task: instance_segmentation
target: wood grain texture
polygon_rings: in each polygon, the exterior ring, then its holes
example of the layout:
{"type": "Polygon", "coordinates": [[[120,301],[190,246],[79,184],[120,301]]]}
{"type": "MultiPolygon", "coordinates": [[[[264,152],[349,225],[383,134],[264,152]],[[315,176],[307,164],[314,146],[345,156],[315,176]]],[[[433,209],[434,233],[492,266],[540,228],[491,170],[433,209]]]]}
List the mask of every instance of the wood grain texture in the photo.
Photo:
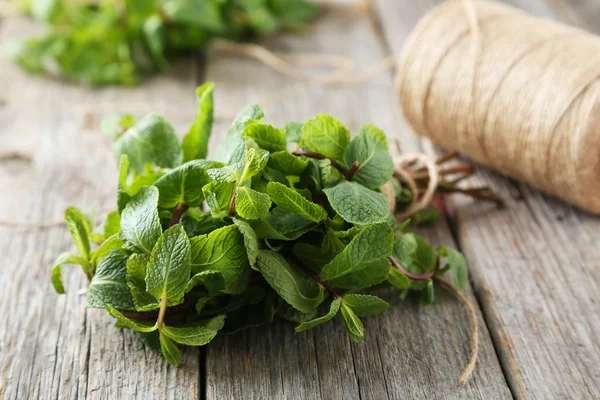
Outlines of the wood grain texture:
{"type": "MultiPolygon", "coordinates": [[[[538,399],[600,398],[600,322],[598,248],[600,241],[600,219],[540,193],[525,185],[517,184],[484,169],[475,182],[489,185],[507,200],[507,208],[500,210],[458,198],[454,199],[452,221],[461,246],[469,262],[472,282],[483,310],[506,376],[515,397],[538,399]]],[[[415,15],[421,15],[439,1],[410,2],[406,1],[393,2],[382,0],[377,3],[378,14],[391,52],[398,54],[406,36],[406,28],[415,15]]],[[[538,1],[512,0],[506,2],[537,15],[551,17],[575,24],[598,19],[599,10],[594,19],[588,14],[597,8],[592,1],[538,1]]]]}
{"type": "MultiPolygon", "coordinates": [[[[292,324],[281,322],[216,340],[208,346],[206,357],[206,398],[261,399],[265,398],[350,399],[379,399],[432,398],[436,399],[511,398],[484,323],[480,320],[481,336],[480,360],[473,379],[464,389],[458,385],[458,377],[468,355],[468,316],[458,303],[442,291],[438,291],[440,302],[424,309],[413,301],[399,302],[396,291],[381,293],[393,306],[381,315],[365,319],[366,337],[361,344],[352,343],[347,336],[340,317],[331,323],[298,335],[294,334],[292,324]]],[[[286,98],[265,108],[266,121],[280,126],[287,120],[301,121],[320,113],[331,113],[356,132],[363,123],[373,123],[393,137],[399,138],[405,152],[418,149],[418,140],[410,135],[400,115],[393,92],[391,75],[385,74],[367,83],[355,86],[318,88],[286,98]]],[[[270,49],[290,53],[322,53],[349,57],[362,71],[385,56],[364,10],[357,13],[356,9],[337,10],[324,16],[305,36],[281,35],[264,44],[270,49]]],[[[216,113],[231,114],[231,110],[289,88],[292,79],[278,74],[254,61],[212,53],[207,58],[206,79],[216,81],[216,113]]],[[[421,231],[437,244],[453,245],[453,238],[442,220],[437,226],[421,231]]],[[[213,137],[213,146],[225,135],[227,124],[223,122],[216,128],[220,135],[213,137]]]]}
{"type": "MultiPolygon", "coordinates": [[[[0,227],[0,281],[3,285],[0,296],[0,399],[131,399],[198,398],[200,366],[197,351],[187,351],[182,369],[173,369],[142,345],[134,332],[115,329],[113,320],[102,310],[85,310],[85,297],[76,293],[87,286],[80,268],[64,267],[64,276],[67,295],[57,296],[48,280],[51,265],[58,253],[71,249],[71,241],[65,227],[59,226],[48,229],[23,229],[0,227]]],[[[181,133],[193,116],[196,64],[193,59],[175,66],[169,76],[153,79],[134,89],[94,89],[26,75],[4,57],[0,59],[1,100],[0,115],[0,220],[31,221],[62,220],[62,211],[70,204],[88,210],[92,207],[113,207],[116,193],[116,164],[110,152],[108,141],[98,130],[99,118],[107,112],[127,109],[127,104],[138,115],[152,111],[161,113],[174,122],[181,133]],[[183,117],[176,107],[191,111],[183,117]]],[[[23,17],[2,21],[0,25],[0,49],[15,36],[27,34],[35,30],[32,24],[23,17]]]]}

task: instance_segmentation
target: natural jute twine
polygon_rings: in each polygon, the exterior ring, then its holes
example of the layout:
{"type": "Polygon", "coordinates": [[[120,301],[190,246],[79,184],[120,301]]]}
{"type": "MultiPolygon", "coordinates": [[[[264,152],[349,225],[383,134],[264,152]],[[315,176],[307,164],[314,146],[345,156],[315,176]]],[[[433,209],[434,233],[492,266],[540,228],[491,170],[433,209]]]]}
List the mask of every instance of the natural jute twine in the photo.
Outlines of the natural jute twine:
{"type": "Polygon", "coordinates": [[[600,212],[600,38],[580,30],[553,22],[528,16],[513,8],[487,1],[454,0],[446,2],[429,12],[419,23],[407,41],[399,58],[396,84],[404,114],[414,130],[446,148],[454,150],[514,178],[528,183],[595,213],[600,212]]]}

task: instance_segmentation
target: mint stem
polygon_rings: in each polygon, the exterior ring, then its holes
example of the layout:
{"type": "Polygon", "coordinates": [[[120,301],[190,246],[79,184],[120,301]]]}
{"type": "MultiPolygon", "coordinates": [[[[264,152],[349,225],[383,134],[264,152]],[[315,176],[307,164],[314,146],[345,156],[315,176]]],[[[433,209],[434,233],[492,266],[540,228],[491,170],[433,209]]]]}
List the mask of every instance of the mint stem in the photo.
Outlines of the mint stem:
{"type": "Polygon", "coordinates": [[[331,158],[321,154],[309,151],[296,151],[291,154],[298,156],[305,156],[309,158],[324,160],[326,159],[330,161],[332,166],[337,169],[341,173],[342,173],[347,180],[351,181],[358,168],[358,162],[354,163],[351,170],[348,170],[336,161],[331,158]]]}
{"type": "Polygon", "coordinates": [[[181,217],[184,212],[188,210],[189,206],[185,204],[181,203],[176,207],[171,220],[170,225],[171,226],[175,225],[175,224],[179,223],[181,217]]]}
{"type": "Polygon", "coordinates": [[[406,275],[409,279],[418,280],[425,280],[430,279],[435,276],[439,268],[440,263],[438,258],[436,266],[433,270],[421,275],[412,274],[404,269],[393,256],[389,256],[388,258],[394,267],[399,270],[406,275]]]}
{"type": "Polygon", "coordinates": [[[326,289],[333,297],[335,299],[341,298],[341,297],[330,284],[322,280],[318,274],[313,271],[305,265],[299,260],[295,258],[294,260],[297,266],[310,277],[326,289]]]}

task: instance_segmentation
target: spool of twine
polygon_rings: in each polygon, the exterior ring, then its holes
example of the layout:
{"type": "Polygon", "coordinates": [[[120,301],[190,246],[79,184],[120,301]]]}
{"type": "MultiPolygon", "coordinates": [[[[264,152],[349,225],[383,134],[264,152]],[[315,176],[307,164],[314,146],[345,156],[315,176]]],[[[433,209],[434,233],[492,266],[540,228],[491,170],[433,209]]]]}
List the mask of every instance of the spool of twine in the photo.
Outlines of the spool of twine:
{"type": "Polygon", "coordinates": [[[405,116],[415,130],[446,148],[458,151],[478,162],[516,179],[530,184],[594,213],[600,212],[600,38],[584,31],[546,20],[532,17],[510,7],[487,1],[451,0],[430,11],[419,23],[407,41],[399,59],[396,86],[405,116]]]}

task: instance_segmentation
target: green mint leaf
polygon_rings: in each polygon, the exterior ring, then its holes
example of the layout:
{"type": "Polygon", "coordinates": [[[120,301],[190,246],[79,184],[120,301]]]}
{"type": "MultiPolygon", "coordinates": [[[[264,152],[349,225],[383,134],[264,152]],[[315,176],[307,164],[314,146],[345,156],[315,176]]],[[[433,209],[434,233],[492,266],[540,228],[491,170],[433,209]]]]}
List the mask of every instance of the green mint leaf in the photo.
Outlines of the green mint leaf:
{"type": "Polygon", "coordinates": [[[378,314],[388,308],[390,304],[375,296],[359,294],[348,294],[343,296],[343,303],[350,308],[359,317],[361,317],[378,314]]]}
{"type": "Polygon", "coordinates": [[[181,364],[181,353],[179,349],[175,343],[167,336],[161,331],[159,337],[161,349],[163,356],[170,365],[177,367],[181,364]]]}
{"type": "Polygon", "coordinates": [[[194,0],[169,0],[164,3],[163,9],[167,20],[180,24],[193,26],[211,31],[219,32],[225,30],[225,24],[222,18],[219,3],[210,1],[206,2],[198,2],[194,0]]]}
{"type": "Polygon", "coordinates": [[[270,182],[267,186],[267,192],[271,198],[278,206],[283,207],[295,214],[305,219],[315,222],[321,222],[327,218],[327,212],[320,206],[309,201],[296,191],[286,186],[276,182],[270,182]]]}
{"type": "Polygon", "coordinates": [[[433,304],[435,300],[434,288],[433,281],[430,279],[426,281],[422,281],[427,283],[425,287],[421,290],[420,301],[421,304],[425,306],[433,304]]]}
{"type": "Polygon", "coordinates": [[[366,264],[375,260],[387,257],[392,254],[393,238],[393,232],[391,227],[385,223],[372,225],[365,228],[357,235],[351,241],[329,264],[325,265],[321,272],[321,278],[325,280],[331,280],[352,272],[364,268],[366,264]]]}
{"type": "Polygon", "coordinates": [[[168,70],[168,63],[165,57],[166,37],[166,27],[164,22],[158,15],[152,15],[141,25],[140,34],[140,38],[144,45],[155,69],[161,72],[168,70]]]}
{"type": "Polygon", "coordinates": [[[388,281],[395,287],[401,289],[409,289],[411,286],[411,282],[409,278],[402,272],[395,268],[391,268],[388,277],[388,281]]]}
{"type": "Polygon", "coordinates": [[[204,200],[204,196],[201,188],[210,182],[210,178],[207,172],[209,169],[222,167],[223,164],[204,160],[192,160],[172,170],[157,180],[154,184],[159,189],[159,200],[158,205],[162,208],[172,208],[180,204],[184,204],[193,207],[200,206],[204,200]]]}
{"type": "Polygon", "coordinates": [[[378,223],[386,220],[390,213],[387,200],[383,194],[371,190],[359,183],[345,181],[335,186],[324,190],[332,208],[338,214],[345,220],[350,223],[362,225],[378,223]]]}
{"type": "Polygon", "coordinates": [[[436,267],[437,261],[437,255],[433,247],[421,237],[413,233],[407,233],[395,239],[393,250],[393,255],[397,262],[406,270],[411,273],[419,275],[431,271],[436,267]]]}
{"type": "Polygon", "coordinates": [[[295,122],[285,122],[285,128],[286,138],[288,142],[300,143],[302,136],[302,129],[303,123],[295,122]]]}
{"type": "Polygon", "coordinates": [[[335,279],[329,281],[335,288],[352,289],[363,289],[371,287],[381,283],[386,280],[391,269],[389,260],[386,258],[382,258],[363,264],[360,269],[354,271],[335,279]]]}
{"type": "Polygon", "coordinates": [[[245,138],[252,138],[260,148],[272,152],[285,151],[287,143],[285,131],[276,128],[270,125],[264,124],[252,124],[245,127],[242,136],[245,138]]]}
{"type": "Polygon", "coordinates": [[[89,231],[87,218],[84,215],[80,210],[74,207],[68,207],[65,212],[65,219],[67,227],[74,244],[80,255],[86,262],[90,259],[90,244],[88,234],[89,231]]]}
{"type": "Polygon", "coordinates": [[[220,218],[228,215],[229,203],[234,192],[235,188],[235,182],[221,181],[213,181],[202,187],[202,191],[213,218],[220,218]]]}
{"type": "Polygon", "coordinates": [[[347,149],[350,138],[350,132],[343,124],[331,116],[323,114],[319,114],[314,119],[306,121],[302,128],[302,145],[309,150],[329,157],[341,163],[344,163],[344,155],[347,149]]]}
{"type": "Polygon", "coordinates": [[[134,305],[137,311],[150,311],[159,308],[159,301],[153,296],[146,291],[146,284],[145,280],[147,273],[147,267],[149,260],[149,256],[142,254],[133,254],[127,259],[126,268],[126,282],[130,289],[134,305]]]}
{"type": "Polygon", "coordinates": [[[244,239],[244,242],[246,250],[250,265],[253,269],[256,265],[256,261],[258,254],[259,248],[259,244],[257,235],[253,228],[245,221],[237,218],[233,218],[234,223],[242,234],[244,239]]]}
{"type": "Polygon", "coordinates": [[[182,143],[183,159],[185,162],[197,159],[206,159],[208,152],[208,146],[212,128],[214,107],[213,101],[214,83],[208,82],[196,89],[196,101],[197,111],[196,118],[183,139],[182,143]]]}
{"type": "Polygon", "coordinates": [[[53,285],[56,292],[60,294],[64,294],[65,292],[64,286],[61,277],[61,269],[62,265],[67,264],[76,264],[80,265],[85,268],[87,264],[86,260],[72,253],[64,253],[60,254],[54,262],[51,275],[53,285]]]}
{"type": "Polygon", "coordinates": [[[300,242],[295,244],[292,250],[295,256],[302,262],[311,269],[317,273],[320,273],[323,267],[331,261],[333,256],[330,253],[322,251],[322,249],[316,246],[309,244],[300,242]]]}
{"type": "Polygon", "coordinates": [[[143,173],[145,170],[144,165],[148,163],[165,168],[173,168],[181,164],[182,160],[181,150],[178,139],[172,126],[159,116],[151,114],[145,117],[119,137],[113,143],[113,151],[117,160],[124,154],[128,155],[129,159],[131,172],[138,173],[143,173]]]}
{"type": "Polygon", "coordinates": [[[169,305],[175,305],[180,304],[183,300],[185,286],[190,278],[191,258],[191,253],[190,242],[182,226],[177,224],[166,230],[156,243],[153,249],[151,257],[147,267],[147,274],[145,278],[147,291],[157,299],[167,298],[169,305]]]}
{"type": "Polygon", "coordinates": [[[360,130],[358,134],[351,142],[345,154],[345,161],[347,165],[351,165],[355,162],[359,162],[359,167],[354,176],[354,180],[359,183],[370,188],[375,189],[381,186],[392,178],[394,166],[391,157],[388,152],[388,146],[385,134],[377,128],[371,125],[365,125],[360,130]]]}
{"type": "Polygon", "coordinates": [[[310,162],[302,157],[295,156],[287,151],[278,151],[270,154],[268,164],[269,167],[279,171],[288,176],[290,175],[294,176],[297,175],[301,175],[306,169],[309,163],[310,162]]]}
{"type": "Polygon", "coordinates": [[[452,272],[452,275],[454,283],[457,288],[463,288],[467,284],[468,280],[468,270],[466,262],[463,254],[456,250],[448,247],[440,246],[438,252],[441,256],[445,256],[452,272]]]}
{"type": "Polygon", "coordinates": [[[137,194],[128,202],[121,215],[121,233],[124,239],[136,248],[149,255],[162,233],[157,207],[158,207],[159,192],[156,187],[148,186],[141,188],[137,194]]]}
{"type": "Polygon", "coordinates": [[[241,217],[250,220],[259,219],[265,217],[268,213],[271,206],[271,201],[268,195],[249,188],[249,187],[242,186],[236,190],[235,209],[237,214],[241,217]]]}
{"type": "Polygon", "coordinates": [[[86,299],[86,307],[91,308],[104,308],[108,306],[123,310],[131,310],[135,309],[130,290],[126,281],[126,265],[128,253],[123,250],[113,249],[104,257],[100,260],[95,274],[88,287],[86,299]]]}
{"type": "Polygon", "coordinates": [[[269,152],[259,149],[251,148],[247,150],[246,155],[244,167],[241,177],[238,181],[238,183],[242,183],[256,175],[263,170],[266,165],[268,161],[269,156],[269,152]]]}
{"type": "Polygon", "coordinates": [[[323,316],[309,321],[303,322],[295,328],[295,332],[302,332],[304,331],[325,323],[332,319],[338,312],[340,308],[343,300],[339,298],[332,301],[330,307],[329,312],[323,316]]]}
{"type": "Polygon", "coordinates": [[[256,123],[260,123],[265,116],[259,106],[255,104],[249,104],[239,113],[234,120],[226,138],[217,148],[215,156],[215,160],[230,164],[236,163],[244,160],[246,149],[245,141],[242,136],[244,129],[248,126],[256,123]]]}
{"type": "Polygon", "coordinates": [[[225,315],[219,315],[200,324],[193,326],[181,328],[177,327],[165,326],[161,329],[161,333],[167,336],[174,341],[178,343],[190,346],[202,346],[208,344],[217,334],[219,330],[223,327],[225,320],[225,315]]]}
{"type": "Polygon", "coordinates": [[[220,272],[225,279],[225,288],[223,292],[231,294],[240,293],[246,289],[250,276],[251,271],[245,246],[244,237],[236,225],[231,225],[215,230],[209,234],[195,237],[191,239],[191,257],[192,271],[194,274],[208,270],[220,272]]]}
{"type": "Polygon", "coordinates": [[[146,333],[152,332],[158,329],[155,323],[148,323],[135,321],[130,319],[126,317],[119,311],[113,307],[109,306],[106,306],[106,309],[110,315],[117,319],[117,321],[125,327],[132,329],[139,332],[146,333]]]}
{"type": "Polygon", "coordinates": [[[120,238],[118,233],[109,237],[96,249],[90,254],[90,263],[94,270],[98,264],[98,262],[112,250],[115,249],[119,249],[123,248],[124,242],[120,238]]]}
{"type": "Polygon", "coordinates": [[[120,233],[121,229],[120,222],[120,214],[116,211],[112,211],[107,214],[104,223],[103,228],[104,238],[108,238],[116,234],[120,233]]]}
{"type": "Polygon", "coordinates": [[[360,342],[364,336],[364,329],[363,325],[361,321],[358,317],[352,310],[352,309],[342,302],[341,308],[342,314],[345,324],[346,329],[352,340],[356,342],[360,342]]]}
{"type": "Polygon", "coordinates": [[[275,207],[264,219],[252,221],[250,223],[259,239],[291,240],[295,240],[314,228],[316,224],[310,220],[301,217],[283,207],[275,207]]]}
{"type": "Polygon", "coordinates": [[[259,271],[272,288],[290,305],[296,309],[304,313],[308,313],[317,308],[324,298],[324,289],[303,272],[288,263],[284,257],[277,253],[267,250],[260,250],[257,261],[257,267],[259,271]]]}
{"type": "Polygon", "coordinates": [[[210,270],[206,270],[193,275],[189,282],[187,284],[185,288],[185,293],[189,292],[197,286],[202,285],[206,288],[209,295],[214,296],[221,290],[225,289],[225,279],[222,273],[218,271],[210,270]]]}

